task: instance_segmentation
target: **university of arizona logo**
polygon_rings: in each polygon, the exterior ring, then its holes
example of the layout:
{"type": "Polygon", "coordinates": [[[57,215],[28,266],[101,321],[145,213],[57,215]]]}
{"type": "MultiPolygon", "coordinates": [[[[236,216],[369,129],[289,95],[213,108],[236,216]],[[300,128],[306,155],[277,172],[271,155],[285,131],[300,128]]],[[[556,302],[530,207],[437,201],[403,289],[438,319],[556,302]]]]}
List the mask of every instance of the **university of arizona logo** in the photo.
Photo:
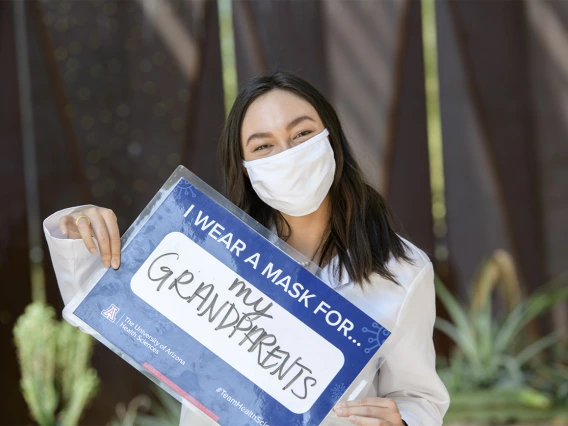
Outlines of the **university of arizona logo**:
{"type": "Polygon", "coordinates": [[[114,323],[116,320],[117,314],[120,310],[116,305],[112,304],[111,303],[110,307],[102,311],[101,314],[105,317],[110,321],[114,323]]]}

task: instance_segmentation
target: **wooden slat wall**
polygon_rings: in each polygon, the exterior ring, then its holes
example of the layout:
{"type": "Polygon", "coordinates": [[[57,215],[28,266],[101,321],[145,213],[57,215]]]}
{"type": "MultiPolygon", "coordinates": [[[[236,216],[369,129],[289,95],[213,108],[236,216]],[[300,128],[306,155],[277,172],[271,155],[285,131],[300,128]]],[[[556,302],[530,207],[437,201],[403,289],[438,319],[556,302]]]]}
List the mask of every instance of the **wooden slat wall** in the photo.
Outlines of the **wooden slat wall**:
{"type": "Polygon", "coordinates": [[[296,0],[265,1],[261,0],[233,0],[233,16],[235,33],[236,62],[239,87],[252,77],[261,73],[280,69],[294,72],[309,81],[325,94],[329,95],[328,73],[323,30],[323,16],[322,9],[325,3],[317,0],[304,0],[300,8],[296,0]]]}
{"type": "MultiPolygon", "coordinates": [[[[136,1],[125,2],[107,0],[100,2],[26,2],[39,188],[42,219],[62,208],[91,203],[114,209],[118,217],[120,229],[123,233],[178,164],[183,163],[215,188],[220,189],[216,152],[224,114],[218,22],[216,2],[207,2],[207,21],[203,22],[203,3],[177,0],[159,4],[172,8],[175,19],[200,48],[201,72],[193,86],[158,31],[136,1]]],[[[8,208],[1,210],[0,263],[5,281],[17,283],[14,290],[0,300],[0,324],[3,341],[10,342],[13,322],[31,300],[30,292],[25,203],[22,169],[18,100],[11,2],[0,3],[1,37],[2,131],[4,135],[1,174],[7,184],[2,186],[4,198],[12,200],[8,208]]],[[[142,392],[149,393],[150,382],[99,343],[94,351],[93,364],[101,378],[101,390],[80,424],[99,425],[110,422],[118,402],[127,402],[142,392]]],[[[7,425],[28,424],[27,410],[18,389],[19,376],[13,348],[9,345],[1,345],[2,383],[9,391],[9,407],[2,410],[7,425]]],[[[47,249],[44,243],[47,300],[60,312],[63,307],[47,249]]]]}
{"type": "Polygon", "coordinates": [[[544,277],[543,239],[535,137],[525,6],[523,2],[496,2],[488,4],[446,1],[438,3],[440,54],[440,72],[450,247],[451,257],[458,275],[460,288],[465,292],[480,262],[496,248],[506,248],[513,253],[526,290],[532,290],[542,284],[544,277]]]}
{"type": "Polygon", "coordinates": [[[0,352],[1,380],[3,388],[7,390],[0,404],[2,413],[2,422],[7,425],[27,423],[28,419],[26,405],[19,391],[19,368],[16,360],[12,329],[18,316],[22,313],[31,299],[31,291],[27,219],[23,163],[23,155],[17,76],[13,13],[11,2],[0,2],[0,68],[0,128],[2,132],[2,140],[0,144],[0,176],[1,180],[0,195],[4,201],[0,213],[0,269],[3,290],[0,299],[0,352]]]}

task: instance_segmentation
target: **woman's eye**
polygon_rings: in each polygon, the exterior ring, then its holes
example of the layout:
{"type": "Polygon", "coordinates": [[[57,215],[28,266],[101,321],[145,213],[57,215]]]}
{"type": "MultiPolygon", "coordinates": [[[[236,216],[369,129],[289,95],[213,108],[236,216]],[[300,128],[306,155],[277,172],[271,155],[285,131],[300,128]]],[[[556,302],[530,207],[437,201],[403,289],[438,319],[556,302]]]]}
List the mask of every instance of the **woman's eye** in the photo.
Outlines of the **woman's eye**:
{"type": "Polygon", "coordinates": [[[310,134],[311,133],[313,132],[309,130],[305,130],[307,131],[300,132],[296,137],[296,138],[305,136],[310,134]]]}
{"type": "Polygon", "coordinates": [[[256,152],[260,150],[268,148],[268,145],[266,144],[264,145],[262,145],[256,148],[255,148],[253,152],[256,152]]]}

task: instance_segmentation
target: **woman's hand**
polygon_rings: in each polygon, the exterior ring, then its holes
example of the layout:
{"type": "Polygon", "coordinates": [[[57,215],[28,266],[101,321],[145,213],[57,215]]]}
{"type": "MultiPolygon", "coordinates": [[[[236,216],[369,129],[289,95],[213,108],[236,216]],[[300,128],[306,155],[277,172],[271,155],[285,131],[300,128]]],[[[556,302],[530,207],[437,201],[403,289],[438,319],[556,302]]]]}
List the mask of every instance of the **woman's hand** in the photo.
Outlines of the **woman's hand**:
{"type": "Polygon", "coordinates": [[[97,248],[93,240],[93,236],[97,239],[103,265],[107,268],[111,266],[116,270],[120,264],[120,246],[121,248],[120,235],[116,215],[111,209],[95,206],[91,206],[73,211],[69,214],[61,218],[59,222],[60,229],[63,235],[67,235],[71,239],[82,239],[89,250],[93,254],[97,252],[97,248]]]}
{"type": "Polygon", "coordinates": [[[333,408],[338,417],[348,417],[350,422],[357,425],[366,426],[403,426],[406,424],[402,419],[396,403],[393,399],[375,397],[370,397],[357,400],[339,403],[333,408]]]}

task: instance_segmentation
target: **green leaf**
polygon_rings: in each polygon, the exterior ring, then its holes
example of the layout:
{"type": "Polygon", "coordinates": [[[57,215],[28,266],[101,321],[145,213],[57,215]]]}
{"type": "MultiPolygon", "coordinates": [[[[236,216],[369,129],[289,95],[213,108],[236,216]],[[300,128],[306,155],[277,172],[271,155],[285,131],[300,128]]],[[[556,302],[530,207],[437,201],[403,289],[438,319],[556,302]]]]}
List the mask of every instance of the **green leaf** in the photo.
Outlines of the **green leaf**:
{"type": "Polygon", "coordinates": [[[537,293],[524,302],[517,306],[509,315],[495,338],[495,343],[496,351],[501,352],[511,345],[512,340],[521,332],[528,323],[554,306],[568,297],[568,286],[557,287],[565,283],[565,274],[563,274],[544,287],[537,293]]]}
{"type": "Polygon", "coordinates": [[[441,317],[436,318],[435,327],[444,333],[453,340],[470,361],[474,364],[479,367],[481,366],[478,355],[478,352],[476,347],[475,340],[468,339],[468,335],[461,333],[461,330],[453,324],[441,317]]]}
{"type": "Polygon", "coordinates": [[[523,349],[516,357],[518,363],[521,367],[523,365],[531,359],[537,354],[543,350],[551,346],[561,340],[565,335],[565,330],[560,329],[545,336],[523,349]]]}
{"type": "Polygon", "coordinates": [[[469,319],[464,309],[444,285],[437,275],[435,275],[435,287],[436,293],[446,309],[450,317],[461,334],[463,334],[465,339],[471,342],[475,341],[473,330],[469,321],[469,319]]]}

